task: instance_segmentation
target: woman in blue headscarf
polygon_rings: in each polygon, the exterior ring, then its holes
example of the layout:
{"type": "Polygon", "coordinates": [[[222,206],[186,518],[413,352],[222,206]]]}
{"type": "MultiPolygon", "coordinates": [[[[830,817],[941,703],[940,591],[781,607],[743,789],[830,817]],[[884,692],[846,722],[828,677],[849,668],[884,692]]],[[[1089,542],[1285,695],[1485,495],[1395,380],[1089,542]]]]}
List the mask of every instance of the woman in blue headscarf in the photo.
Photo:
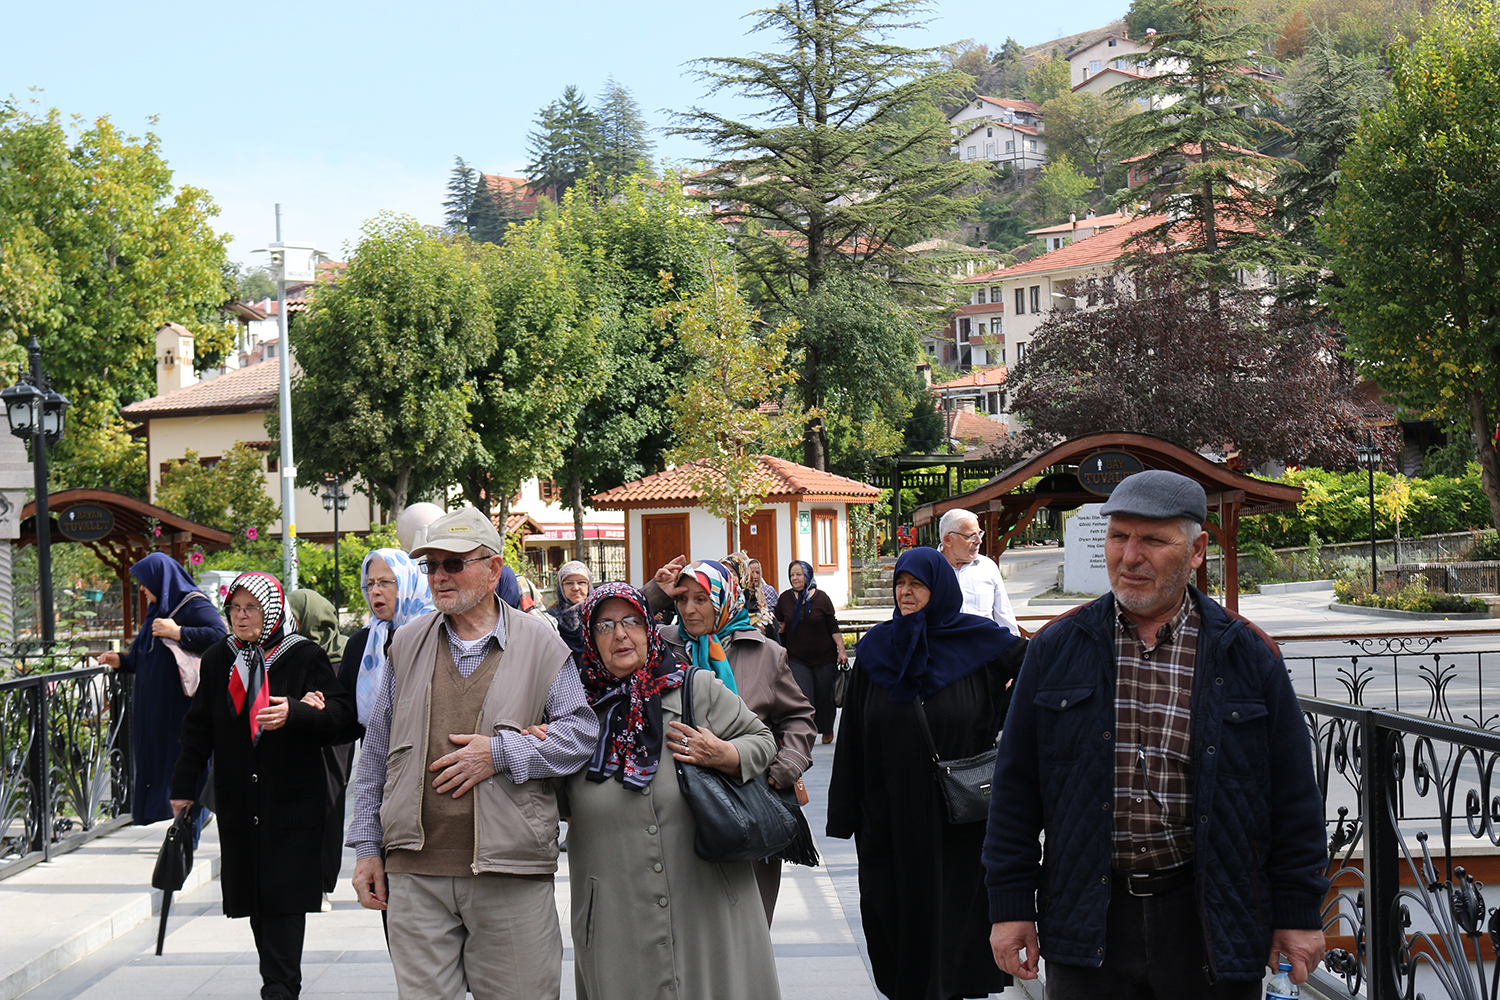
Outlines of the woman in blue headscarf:
{"type": "Polygon", "coordinates": [[[995,965],[988,943],[990,924],[981,855],[985,823],[950,824],[929,747],[918,720],[917,703],[921,704],[940,760],[976,756],[994,745],[1008,706],[1008,688],[1018,669],[1026,643],[989,619],[961,612],[962,594],[955,571],[937,549],[908,550],[897,563],[894,587],[897,607],[892,619],[873,627],[859,644],[846,692],[829,791],[827,834],[841,838],[856,837],[863,928],[877,989],[892,1000],[915,1000],[986,995],[1002,990],[1009,980],[995,965]]]}
{"type": "Polygon", "coordinates": [[[134,823],[142,824],[172,818],[169,783],[179,754],[182,724],[191,700],[185,692],[171,643],[190,653],[201,653],[228,634],[227,627],[208,598],[174,559],[162,552],[152,552],[130,569],[149,605],[127,654],[108,652],[99,655],[101,664],[135,674],[132,714],[133,790],[131,802],[134,823]]]}
{"type": "Polygon", "coordinates": [[[834,700],[834,676],[837,669],[847,669],[847,655],[833,603],[826,593],[818,589],[811,564],[797,559],[787,566],[790,589],[780,595],[775,604],[775,614],[782,644],[786,647],[790,668],[798,684],[814,708],[814,722],[824,744],[833,742],[836,711],[834,700]]]}

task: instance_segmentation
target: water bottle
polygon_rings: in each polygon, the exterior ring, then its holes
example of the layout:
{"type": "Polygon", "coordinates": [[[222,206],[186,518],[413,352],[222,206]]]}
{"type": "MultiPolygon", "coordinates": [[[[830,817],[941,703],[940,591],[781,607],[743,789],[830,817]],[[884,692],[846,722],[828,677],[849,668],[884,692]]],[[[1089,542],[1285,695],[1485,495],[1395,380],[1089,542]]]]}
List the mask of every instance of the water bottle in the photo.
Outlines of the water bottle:
{"type": "Polygon", "coordinates": [[[1300,991],[1298,986],[1292,982],[1289,974],[1292,968],[1291,964],[1283,957],[1279,963],[1279,970],[1268,980],[1265,991],[1265,1000],[1293,1000],[1300,997],[1300,991]]]}

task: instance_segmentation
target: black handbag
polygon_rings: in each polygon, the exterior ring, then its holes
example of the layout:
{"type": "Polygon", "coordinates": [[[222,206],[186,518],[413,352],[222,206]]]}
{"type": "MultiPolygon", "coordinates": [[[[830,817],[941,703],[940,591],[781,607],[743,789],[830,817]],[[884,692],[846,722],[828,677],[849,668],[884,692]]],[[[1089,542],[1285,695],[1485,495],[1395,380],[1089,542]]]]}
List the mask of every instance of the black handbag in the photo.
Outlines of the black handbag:
{"type": "Polygon", "coordinates": [[[151,881],[152,887],[163,891],[156,950],[156,955],[161,956],[173,893],[181,890],[193,866],[195,823],[193,816],[196,806],[195,802],[179,814],[170,825],[158,854],[151,881]]]}
{"type": "MultiPolygon", "coordinates": [[[[798,832],[796,821],[783,805],[775,790],[759,775],[743,783],[715,769],[686,763],[674,759],[680,788],[696,821],[694,852],[703,860],[722,863],[766,859],[785,850],[798,832]]],[[[693,728],[692,678],[698,669],[688,666],[682,690],[682,723],[693,728]]]]}
{"type": "Polygon", "coordinates": [[[914,703],[918,721],[936,769],[936,777],[946,805],[949,822],[956,825],[985,821],[988,815],[997,750],[994,746],[977,755],[961,759],[943,760],[939,758],[921,700],[915,698],[914,703]]]}

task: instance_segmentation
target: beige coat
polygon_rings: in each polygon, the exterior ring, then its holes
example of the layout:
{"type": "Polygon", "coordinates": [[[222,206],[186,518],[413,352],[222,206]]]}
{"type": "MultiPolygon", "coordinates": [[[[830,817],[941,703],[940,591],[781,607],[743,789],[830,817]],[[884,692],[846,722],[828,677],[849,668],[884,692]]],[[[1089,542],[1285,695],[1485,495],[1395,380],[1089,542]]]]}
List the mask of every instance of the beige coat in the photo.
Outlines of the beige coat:
{"type": "MultiPolygon", "coordinates": [[[[562,806],[571,813],[568,846],[576,988],[579,1000],[764,1000],[781,996],[769,932],[750,862],[719,864],[702,861],[693,850],[695,822],[679,787],[672,758],[664,748],[659,770],[645,791],[630,790],[614,779],[593,784],[582,771],[563,781],[562,806]]],[[[695,721],[738,747],[741,779],[748,780],[761,773],[776,751],[770,730],[710,672],[698,671],[693,678],[695,721]]],[[[681,719],[681,687],[662,694],[663,725],[681,719]]]]}

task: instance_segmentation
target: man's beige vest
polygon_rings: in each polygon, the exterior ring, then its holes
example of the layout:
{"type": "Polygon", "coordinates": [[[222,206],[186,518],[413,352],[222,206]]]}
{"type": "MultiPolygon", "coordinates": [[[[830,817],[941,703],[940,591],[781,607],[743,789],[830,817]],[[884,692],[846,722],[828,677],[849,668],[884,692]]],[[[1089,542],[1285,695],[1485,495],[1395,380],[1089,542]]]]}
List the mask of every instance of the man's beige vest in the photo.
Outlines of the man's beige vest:
{"type": "MultiPolygon", "coordinates": [[[[389,650],[395,690],[386,777],[380,814],[387,851],[421,852],[428,839],[423,826],[423,790],[433,777],[427,766],[441,755],[430,748],[442,746],[430,739],[434,670],[454,670],[441,624],[444,616],[434,611],[398,629],[389,650]]],[[[469,872],[532,875],[556,872],[559,810],[551,783],[539,778],[517,786],[508,775],[497,774],[473,787],[463,798],[470,800],[474,850],[469,872]]],[[[554,679],[571,657],[566,646],[547,625],[500,603],[505,620],[506,646],[500,654],[489,685],[481,691],[477,686],[467,694],[477,726],[464,730],[490,736],[507,729],[517,731],[543,722],[546,700],[554,679]]]]}

